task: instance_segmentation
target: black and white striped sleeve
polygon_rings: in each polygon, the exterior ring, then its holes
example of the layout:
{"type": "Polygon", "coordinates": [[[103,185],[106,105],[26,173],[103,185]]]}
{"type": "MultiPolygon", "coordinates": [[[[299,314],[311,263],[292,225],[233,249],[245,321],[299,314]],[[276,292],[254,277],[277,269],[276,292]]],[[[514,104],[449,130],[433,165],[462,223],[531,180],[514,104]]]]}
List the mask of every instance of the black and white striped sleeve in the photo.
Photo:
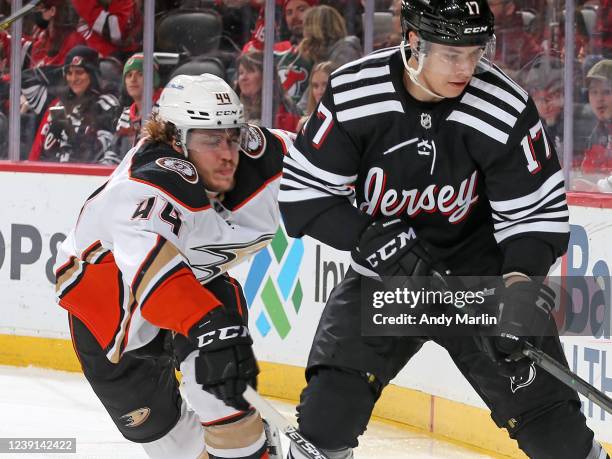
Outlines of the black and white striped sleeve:
{"type": "Polygon", "coordinates": [[[284,158],[283,173],[280,186],[279,201],[285,225],[289,234],[297,238],[307,234],[337,248],[344,249],[351,248],[368,219],[352,204],[355,196],[354,186],[360,162],[360,153],[358,148],[339,123],[329,87],[321,102],[284,158]]]}
{"type": "Polygon", "coordinates": [[[507,143],[508,147],[482,152],[481,163],[484,170],[485,182],[493,219],[495,238],[504,253],[504,268],[505,272],[518,271],[541,275],[546,273],[555,259],[566,252],[569,239],[569,215],[563,174],[553,145],[547,135],[532,98],[526,98],[526,106],[510,134],[507,143]]]}

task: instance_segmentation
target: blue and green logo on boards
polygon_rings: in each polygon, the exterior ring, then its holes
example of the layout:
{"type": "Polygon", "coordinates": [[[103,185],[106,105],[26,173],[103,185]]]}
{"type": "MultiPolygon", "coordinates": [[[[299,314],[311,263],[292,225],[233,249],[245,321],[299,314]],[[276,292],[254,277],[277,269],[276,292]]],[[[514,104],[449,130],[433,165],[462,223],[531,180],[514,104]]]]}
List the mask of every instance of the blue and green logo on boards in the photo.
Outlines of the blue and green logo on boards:
{"type": "Polygon", "coordinates": [[[244,291],[249,309],[253,306],[259,293],[263,306],[254,316],[256,326],[261,335],[265,337],[274,328],[283,340],[289,333],[291,329],[291,323],[285,308],[291,305],[295,312],[299,312],[303,298],[302,286],[298,277],[300,267],[304,254],[304,246],[302,240],[289,238],[281,224],[270,245],[261,251],[254,257],[244,285],[244,291]]]}

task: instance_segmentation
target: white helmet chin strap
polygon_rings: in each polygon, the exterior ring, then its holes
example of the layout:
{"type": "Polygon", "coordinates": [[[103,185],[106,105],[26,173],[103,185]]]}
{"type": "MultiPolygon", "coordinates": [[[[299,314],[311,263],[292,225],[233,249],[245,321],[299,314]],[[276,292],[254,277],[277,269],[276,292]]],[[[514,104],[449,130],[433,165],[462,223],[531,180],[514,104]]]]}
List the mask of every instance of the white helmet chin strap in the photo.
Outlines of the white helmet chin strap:
{"type": "MultiPolygon", "coordinates": [[[[439,99],[443,99],[446,97],[436,93],[425,87],[422,83],[418,81],[418,77],[422,71],[424,59],[419,59],[416,55],[414,56],[417,61],[418,67],[416,70],[409,66],[406,56],[405,48],[409,45],[404,38],[400,45],[400,50],[404,66],[408,74],[411,81],[417,86],[431,96],[439,99]]],[[[411,50],[415,55],[414,50],[411,50]]]]}

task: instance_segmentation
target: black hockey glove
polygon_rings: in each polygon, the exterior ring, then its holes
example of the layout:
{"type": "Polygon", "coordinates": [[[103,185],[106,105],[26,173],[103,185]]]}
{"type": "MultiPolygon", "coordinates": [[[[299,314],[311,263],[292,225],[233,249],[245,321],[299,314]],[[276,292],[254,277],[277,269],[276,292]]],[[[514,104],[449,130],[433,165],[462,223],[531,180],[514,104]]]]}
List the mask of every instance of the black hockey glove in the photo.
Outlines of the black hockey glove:
{"type": "Polygon", "coordinates": [[[240,410],[249,410],[249,405],[242,396],[247,384],[255,388],[257,375],[259,371],[255,357],[251,347],[253,343],[245,321],[236,308],[236,296],[234,285],[222,278],[217,278],[206,285],[224,305],[214,309],[207,314],[189,330],[188,338],[199,351],[199,355],[195,358],[195,379],[207,391],[211,393],[228,405],[240,410]]]}
{"type": "Polygon", "coordinates": [[[489,335],[481,337],[483,349],[489,356],[494,361],[499,365],[501,373],[507,376],[514,376],[531,363],[522,353],[526,341],[538,348],[541,344],[543,337],[554,333],[554,320],[552,316],[552,311],[555,306],[555,294],[553,290],[539,282],[521,276],[520,280],[513,276],[506,285],[501,287],[496,315],[498,319],[497,324],[489,335]]]}
{"type": "Polygon", "coordinates": [[[361,236],[357,247],[352,254],[354,260],[377,273],[382,278],[396,276],[430,276],[433,268],[432,258],[417,238],[414,229],[398,218],[375,221],[365,228],[361,236]]]}

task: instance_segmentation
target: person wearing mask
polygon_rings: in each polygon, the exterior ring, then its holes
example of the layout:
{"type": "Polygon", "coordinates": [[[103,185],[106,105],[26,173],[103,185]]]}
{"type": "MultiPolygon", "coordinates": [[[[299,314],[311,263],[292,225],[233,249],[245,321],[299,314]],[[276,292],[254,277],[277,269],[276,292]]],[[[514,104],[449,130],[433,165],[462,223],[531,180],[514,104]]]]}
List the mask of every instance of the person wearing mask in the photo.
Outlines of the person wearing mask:
{"type": "Polygon", "coordinates": [[[39,7],[34,14],[35,26],[31,39],[24,44],[24,50],[29,61],[27,67],[32,68],[48,66],[62,66],[67,53],[75,46],[85,44],[85,40],[76,30],[78,19],[68,0],[43,0],[39,7]]]}

